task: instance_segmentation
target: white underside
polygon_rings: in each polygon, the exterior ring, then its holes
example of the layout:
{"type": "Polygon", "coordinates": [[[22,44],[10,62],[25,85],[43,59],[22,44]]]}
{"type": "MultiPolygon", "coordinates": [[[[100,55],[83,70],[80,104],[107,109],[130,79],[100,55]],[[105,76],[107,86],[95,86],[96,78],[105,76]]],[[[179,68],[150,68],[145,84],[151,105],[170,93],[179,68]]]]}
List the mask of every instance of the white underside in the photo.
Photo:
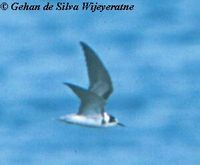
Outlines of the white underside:
{"type": "Polygon", "coordinates": [[[96,117],[98,116],[87,117],[82,115],[72,114],[68,114],[70,115],[66,115],[59,118],[61,121],[71,124],[75,124],[84,126],[95,127],[102,127],[101,123],[102,117],[100,116],[96,117]]]}
{"type": "Polygon", "coordinates": [[[59,118],[62,121],[69,124],[75,124],[83,126],[94,127],[103,127],[114,126],[114,123],[113,125],[109,124],[108,125],[106,124],[102,124],[102,117],[101,115],[97,116],[86,116],[74,114],[68,114],[70,115],[66,115],[59,118]]]}

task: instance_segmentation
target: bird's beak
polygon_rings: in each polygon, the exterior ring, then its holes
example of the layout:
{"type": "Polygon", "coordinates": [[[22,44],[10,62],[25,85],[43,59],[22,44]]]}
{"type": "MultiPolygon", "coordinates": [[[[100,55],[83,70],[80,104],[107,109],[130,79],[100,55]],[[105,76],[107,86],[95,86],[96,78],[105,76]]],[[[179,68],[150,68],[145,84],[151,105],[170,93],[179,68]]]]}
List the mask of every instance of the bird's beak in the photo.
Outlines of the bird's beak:
{"type": "Polygon", "coordinates": [[[125,127],[125,125],[121,123],[118,123],[116,124],[122,127],[125,127]]]}

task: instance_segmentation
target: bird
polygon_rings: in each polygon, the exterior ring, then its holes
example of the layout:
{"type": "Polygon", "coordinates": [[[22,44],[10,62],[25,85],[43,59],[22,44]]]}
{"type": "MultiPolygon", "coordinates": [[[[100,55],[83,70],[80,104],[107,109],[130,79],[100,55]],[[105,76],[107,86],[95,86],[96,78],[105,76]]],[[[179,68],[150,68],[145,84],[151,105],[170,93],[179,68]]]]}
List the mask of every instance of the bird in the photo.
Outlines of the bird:
{"type": "Polygon", "coordinates": [[[105,112],[105,108],[104,108],[109,97],[113,91],[113,87],[111,78],[107,70],[98,56],[95,51],[91,48],[85,43],[84,42],[80,42],[81,47],[82,47],[85,58],[89,80],[89,85],[88,89],[86,89],[68,82],[64,82],[64,85],[68,86],[78,97],[80,100],[80,104],[79,109],[77,113],[69,114],[59,117],[59,120],[68,124],[73,124],[81,126],[92,127],[101,127],[122,126],[124,127],[125,125],[121,123],[113,116],[105,112]]]}

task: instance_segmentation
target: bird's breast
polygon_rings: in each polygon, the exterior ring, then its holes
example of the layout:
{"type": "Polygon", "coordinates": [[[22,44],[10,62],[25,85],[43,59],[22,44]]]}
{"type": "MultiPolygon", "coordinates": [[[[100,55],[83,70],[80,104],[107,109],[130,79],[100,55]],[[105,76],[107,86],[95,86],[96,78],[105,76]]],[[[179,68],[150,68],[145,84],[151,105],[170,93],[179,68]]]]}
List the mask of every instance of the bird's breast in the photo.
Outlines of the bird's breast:
{"type": "Polygon", "coordinates": [[[102,123],[102,117],[98,116],[99,117],[95,116],[97,117],[93,116],[86,116],[74,114],[70,114],[72,115],[67,115],[60,118],[63,121],[67,123],[74,124],[82,125],[87,126],[89,126],[100,127],[102,123]]]}

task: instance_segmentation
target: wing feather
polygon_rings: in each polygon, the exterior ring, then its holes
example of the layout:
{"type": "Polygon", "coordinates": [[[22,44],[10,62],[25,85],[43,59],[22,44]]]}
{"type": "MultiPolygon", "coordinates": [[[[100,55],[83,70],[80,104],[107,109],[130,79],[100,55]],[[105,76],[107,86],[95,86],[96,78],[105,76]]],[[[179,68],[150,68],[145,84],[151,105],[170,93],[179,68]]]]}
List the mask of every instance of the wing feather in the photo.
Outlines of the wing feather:
{"type": "Polygon", "coordinates": [[[79,109],[79,110],[78,114],[85,115],[92,115],[90,116],[102,115],[104,111],[103,106],[104,108],[105,103],[104,99],[98,96],[94,93],[88,90],[82,88],[78,86],[68,83],[63,83],[66,85],[71,88],[74,93],[80,98],[81,102],[79,109]]]}
{"type": "Polygon", "coordinates": [[[86,44],[82,42],[80,42],[81,45],[83,49],[87,65],[88,75],[90,83],[89,88],[89,90],[95,93],[99,96],[104,98],[106,101],[111,94],[113,90],[112,82],[110,76],[108,72],[101,61],[98,57],[96,53],[86,44]]]}

